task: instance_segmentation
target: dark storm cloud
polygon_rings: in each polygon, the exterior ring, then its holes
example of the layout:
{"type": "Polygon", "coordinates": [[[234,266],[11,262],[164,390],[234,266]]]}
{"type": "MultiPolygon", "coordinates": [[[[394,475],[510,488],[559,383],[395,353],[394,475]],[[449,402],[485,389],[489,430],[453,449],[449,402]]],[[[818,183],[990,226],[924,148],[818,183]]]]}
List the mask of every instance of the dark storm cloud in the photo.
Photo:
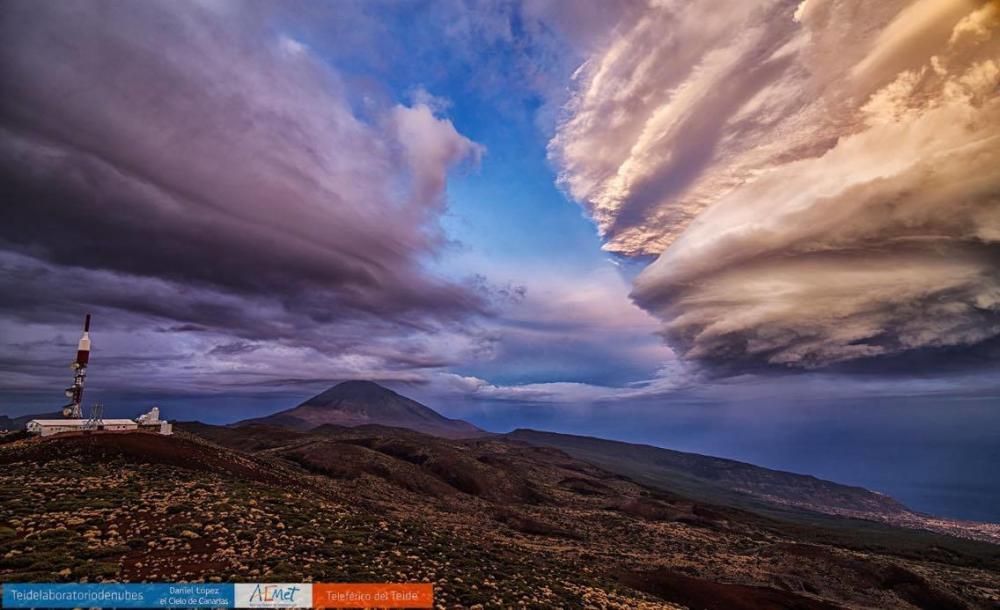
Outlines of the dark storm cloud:
{"type": "MultiPolygon", "coordinates": [[[[320,301],[306,303],[302,310],[287,306],[282,298],[260,295],[254,297],[196,286],[179,286],[173,282],[111,272],[52,265],[24,255],[0,252],[0,277],[17,290],[0,291],[0,333],[10,350],[19,345],[17,357],[39,366],[34,381],[58,371],[72,349],[83,311],[95,313],[95,360],[105,365],[120,358],[111,377],[127,384],[154,382],[167,389],[183,363],[197,369],[206,386],[244,383],[252,377],[310,375],[322,379],[357,376],[399,378],[412,382],[415,371],[444,366],[478,349],[481,332],[464,320],[412,323],[369,314],[329,320],[310,312],[321,307],[320,301]],[[39,367],[45,361],[59,366],[39,367]],[[158,359],[163,367],[152,366],[158,359]],[[198,325],[182,321],[197,320],[198,325]]],[[[27,387],[32,384],[10,378],[14,371],[9,369],[0,374],[12,387],[27,387]]]]}
{"type": "Polygon", "coordinates": [[[369,313],[401,317],[474,311],[483,305],[478,293],[434,278],[421,269],[420,258],[432,254],[443,242],[437,224],[446,172],[455,164],[479,154],[479,148],[424,106],[388,106],[373,124],[357,120],[337,78],[293,40],[266,28],[241,5],[180,3],[12,2],[4,4],[0,21],[0,77],[5,94],[0,105],[0,170],[5,210],[0,236],[7,248],[54,263],[159,279],[245,295],[280,295],[284,305],[317,320],[369,313]]]}
{"type": "Polygon", "coordinates": [[[3,203],[0,242],[0,332],[7,346],[49,337],[16,354],[26,366],[0,371],[0,385],[7,388],[53,387],[68,345],[84,311],[95,312],[95,359],[116,367],[102,370],[105,387],[173,388],[182,380],[189,392],[274,378],[330,379],[356,377],[415,379],[421,369],[444,366],[479,348],[476,320],[489,312],[494,290],[480,279],[450,280],[431,274],[426,264],[447,245],[438,221],[445,209],[444,190],[448,172],[466,162],[475,163],[483,151],[422,99],[408,105],[363,99],[306,46],[280,28],[290,22],[272,13],[277,5],[219,2],[13,2],[0,6],[0,197],[3,203]]]}

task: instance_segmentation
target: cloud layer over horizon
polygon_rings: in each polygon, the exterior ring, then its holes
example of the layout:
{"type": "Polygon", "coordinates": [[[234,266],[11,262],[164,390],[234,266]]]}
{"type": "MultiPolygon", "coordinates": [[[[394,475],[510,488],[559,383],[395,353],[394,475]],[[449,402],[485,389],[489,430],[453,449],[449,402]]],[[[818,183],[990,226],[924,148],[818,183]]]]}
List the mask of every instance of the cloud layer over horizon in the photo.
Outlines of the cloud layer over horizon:
{"type": "Polygon", "coordinates": [[[732,371],[771,367],[814,368],[861,359],[891,357],[928,349],[973,347],[1000,335],[1000,38],[1000,3],[938,0],[872,3],[855,0],[653,3],[638,15],[624,18],[609,41],[577,71],[577,91],[549,148],[565,187],[593,216],[606,240],[606,249],[628,255],[659,255],[634,283],[633,299],[663,321],[662,335],[684,357],[732,371]]]}

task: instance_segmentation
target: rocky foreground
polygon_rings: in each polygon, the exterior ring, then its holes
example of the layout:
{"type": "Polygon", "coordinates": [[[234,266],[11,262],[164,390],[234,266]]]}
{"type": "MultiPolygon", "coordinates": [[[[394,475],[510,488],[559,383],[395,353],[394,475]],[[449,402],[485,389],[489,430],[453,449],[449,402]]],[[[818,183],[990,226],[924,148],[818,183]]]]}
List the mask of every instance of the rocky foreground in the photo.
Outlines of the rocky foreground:
{"type": "Polygon", "coordinates": [[[661,489],[649,488],[549,448],[532,447],[501,439],[449,441],[389,428],[326,428],[307,433],[258,426],[236,429],[195,426],[173,438],[141,433],[88,435],[22,440],[0,447],[4,484],[0,490],[0,581],[428,581],[436,583],[436,600],[440,608],[988,608],[1000,602],[1000,547],[902,530],[896,538],[879,529],[852,535],[849,529],[802,529],[740,510],[694,502],[661,489]]]}

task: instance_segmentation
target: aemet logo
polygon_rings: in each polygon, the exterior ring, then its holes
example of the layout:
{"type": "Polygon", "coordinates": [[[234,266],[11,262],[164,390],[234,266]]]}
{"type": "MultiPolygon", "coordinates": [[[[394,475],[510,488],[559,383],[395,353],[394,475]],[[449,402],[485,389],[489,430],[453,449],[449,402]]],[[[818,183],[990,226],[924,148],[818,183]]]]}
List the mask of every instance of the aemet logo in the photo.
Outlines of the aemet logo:
{"type": "Polygon", "coordinates": [[[235,583],[235,607],[242,608],[267,608],[271,607],[292,608],[312,608],[312,583],[235,583]]]}

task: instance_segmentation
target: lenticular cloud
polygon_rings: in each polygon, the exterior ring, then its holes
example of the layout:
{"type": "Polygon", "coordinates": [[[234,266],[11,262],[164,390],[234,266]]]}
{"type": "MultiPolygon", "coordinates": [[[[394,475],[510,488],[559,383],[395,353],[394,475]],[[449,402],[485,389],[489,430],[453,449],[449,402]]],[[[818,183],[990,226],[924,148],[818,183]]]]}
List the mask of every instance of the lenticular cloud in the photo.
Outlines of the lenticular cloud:
{"type": "Polygon", "coordinates": [[[764,2],[726,12],[731,37],[719,37],[695,9],[663,4],[622,30],[623,35],[581,69],[580,91],[551,146],[567,188],[593,212],[611,249],[626,254],[656,253],[660,257],[637,278],[632,297],[663,320],[663,336],[683,354],[700,361],[808,367],[932,348],[971,346],[1000,335],[1000,46],[1000,4],[925,0],[909,4],[809,0],[801,3],[764,2]],[[656,27],[674,30],[651,57],[638,53],[656,27]],[[660,87],[638,86],[639,78],[659,79],[660,87]],[[871,25],[860,30],[849,22],[871,25]]]}

